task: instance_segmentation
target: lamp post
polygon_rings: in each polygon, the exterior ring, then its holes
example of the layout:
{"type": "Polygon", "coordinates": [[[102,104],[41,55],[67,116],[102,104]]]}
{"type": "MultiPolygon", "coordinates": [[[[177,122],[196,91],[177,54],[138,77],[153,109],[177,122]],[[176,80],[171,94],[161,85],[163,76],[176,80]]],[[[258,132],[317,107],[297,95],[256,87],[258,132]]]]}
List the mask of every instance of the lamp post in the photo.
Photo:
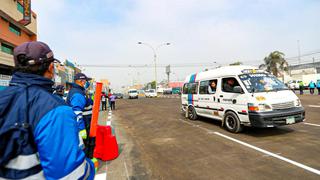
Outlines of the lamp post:
{"type": "Polygon", "coordinates": [[[161,47],[166,45],[170,45],[170,43],[163,43],[155,47],[157,48],[155,48],[151,45],[147,43],[142,42],[138,42],[138,44],[146,45],[148,47],[152,49],[153,53],[154,60],[155,76],[155,87],[156,85],[155,89],[157,93],[157,66],[156,62],[157,56],[156,51],[161,47]]]}

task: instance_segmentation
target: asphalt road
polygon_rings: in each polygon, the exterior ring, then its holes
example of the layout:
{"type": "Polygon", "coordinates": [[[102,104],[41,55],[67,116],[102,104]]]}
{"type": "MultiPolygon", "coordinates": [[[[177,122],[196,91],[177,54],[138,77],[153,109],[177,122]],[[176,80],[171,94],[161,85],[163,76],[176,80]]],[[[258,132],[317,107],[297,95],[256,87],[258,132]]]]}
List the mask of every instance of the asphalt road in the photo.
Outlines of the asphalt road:
{"type": "Polygon", "coordinates": [[[108,179],[320,179],[320,101],[320,96],[302,95],[301,99],[306,111],[306,121],[302,123],[275,128],[262,129],[254,128],[246,128],[241,134],[232,134],[222,128],[219,121],[203,118],[197,121],[186,120],[180,113],[180,99],[170,98],[163,98],[149,99],[144,98],[129,100],[118,100],[116,104],[116,110],[112,112],[114,125],[121,150],[121,154],[117,160],[108,162],[107,169],[108,179]]]}

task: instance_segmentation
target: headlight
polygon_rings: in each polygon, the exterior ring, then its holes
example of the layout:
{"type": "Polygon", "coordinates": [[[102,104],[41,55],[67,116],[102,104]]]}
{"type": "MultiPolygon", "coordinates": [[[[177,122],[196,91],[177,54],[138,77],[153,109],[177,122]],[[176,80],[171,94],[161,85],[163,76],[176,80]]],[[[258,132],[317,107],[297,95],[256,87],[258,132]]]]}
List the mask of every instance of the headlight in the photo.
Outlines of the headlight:
{"type": "Polygon", "coordinates": [[[301,106],[301,102],[300,99],[296,99],[295,104],[295,106],[300,107],[301,106]]]}
{"type": "Polygon", "coordinates": [[[258,104],[248,103],[248,108],[249,112],[261,112],[272,111],[272,109],[270,105],[264,104],[258,104]]]}

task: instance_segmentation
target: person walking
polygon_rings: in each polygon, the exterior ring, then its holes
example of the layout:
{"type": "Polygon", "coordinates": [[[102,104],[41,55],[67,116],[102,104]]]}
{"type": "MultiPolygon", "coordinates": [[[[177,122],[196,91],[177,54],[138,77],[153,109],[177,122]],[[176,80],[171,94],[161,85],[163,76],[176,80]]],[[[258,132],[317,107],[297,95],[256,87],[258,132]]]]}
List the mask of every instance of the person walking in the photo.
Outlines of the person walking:
{"type": "Polygon", "coordinates": [[[76,120],[76,116],[70,107],[66,105],[62,99],[56,97],[52,94],[54,82],[51,80],[54,76],[54,63],[57,62],[49,46],[42,42],[36,41],[21,44],[15,48],[13,53],[14,57],[15,70],[9,85],[5,90],[1,91],[0,98],[0,179],[35,179],[39,180],[46,179],[94,179],[95,171],[93,162],[86,157],[79,145],[80,145],[76,120]]]}
{"type": "Polygon", "coordinates": [[[316,86],[314,82],[311,80],[309,84],[310,95],[311,93],[313,96],[315,87],[316,86]]]}
{"type": "Polygon", "coordinates": [[[110,102],[111,110],[115,110],[115,106],[116,96],[112,94],[111,96],[110,94],[110,102]]]}
{"type": "Polygon", "coordinates": [[[105,92],[102,92],[101,99],[102,107],[102,111],[107,110],[106,103],[107,105],[107,98],[105,92]]]}
{"type": "Polygon", "coordinates": [[[110,98],[112,94],[111,91],[111,89],[109,89],[108,92],[108,109],[111,108],[111,103],[110,98]]]}
{"type": "Polygon", "coordinates": [[[299,83],[299,87],[300,95],[303,95],[304,88],[304,84],[303,81],[300,81],[299,83]]]}
{"type": "Polygon", "coordinates": [[[320,95],[320,80],[317,80],[316,86],[318,91],[318,95],[320,95]]]}
{"type": "MultiPolygon", "coordinates": [[[[73,110],[77,117],[78,128],[80,137],[81,137],[83,142],[87,139],[87,135],[90,133],[86,131],[85,121],[83,117],[83,114],[86,108],[86,107],[90,106],[90,105],[87,100],[85,91],[90,85],[89,80],[90,82],[91,78],[88,78],[85,74],[81,73],[77,73],[74,77],[74,81],[76,81],[72,84],[71,85],[72,87],[69,92],[66,101],[67,104],[72,107],[72,111],[73,110]]],[[[83,149],[85,148],[84,143],[82,147],[83,149]]]]}

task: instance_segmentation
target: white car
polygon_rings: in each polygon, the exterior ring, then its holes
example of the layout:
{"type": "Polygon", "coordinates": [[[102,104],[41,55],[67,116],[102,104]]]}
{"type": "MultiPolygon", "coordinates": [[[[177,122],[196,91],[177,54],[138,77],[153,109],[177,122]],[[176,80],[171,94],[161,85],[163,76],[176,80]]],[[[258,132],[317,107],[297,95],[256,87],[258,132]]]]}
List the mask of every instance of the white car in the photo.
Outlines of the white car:
{"type": "Polygon", "coordinates": [[[299,83],[302,81],[296,80],[292,80],[287,83],[289,88],[292,89],[299,89],[299,83]]]}
{"type": "Polygon", "coordinates": [[[146,90],[145,93],[145,97],[147,98],[150,97],[148,98],[157,97],[157,94],[155,89],[148,89],[150,90],[146,90]]]}
{"type": "Polygon", "coordinates": [[[138,91],[135,89],[131,89],[128,91],[129,99],[138,99],[138,91]]]}

